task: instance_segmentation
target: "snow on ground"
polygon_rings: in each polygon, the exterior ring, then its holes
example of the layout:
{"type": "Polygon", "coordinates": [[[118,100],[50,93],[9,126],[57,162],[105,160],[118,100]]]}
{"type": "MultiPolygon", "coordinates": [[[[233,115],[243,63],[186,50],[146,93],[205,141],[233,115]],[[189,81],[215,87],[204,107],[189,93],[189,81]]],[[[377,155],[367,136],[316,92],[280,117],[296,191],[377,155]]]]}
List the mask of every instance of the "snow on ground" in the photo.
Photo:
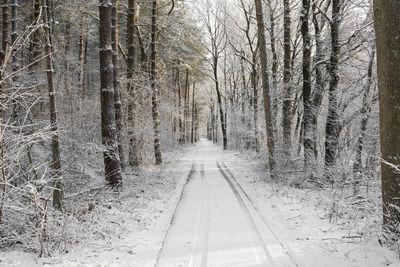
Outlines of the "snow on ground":
{"type": "MultiPolygon", "coordinates": [[[[220,205],[229,205],[220,201],[217,197],[220,193],[229,199],[228,188],[219,174],[216,162],[218,160],[224,170],[233,182],[239,196],[247,207],[256,229],[251,230],[250,238],[259,236],[269,252],[270,259],[275,262],[275,266],[289,266],[278,260],[289,256],[294,266],[400,266],[395,253],[379,245],[377,238],[360,238],[340,224],[330,223],[327,217],[328,212],[321,201],[325,192],[316,190],[302,190],[265,180],[265,169],[260,160],[244,156],[232,151],[224,151],[206,141],[202,141],[194,148],[186,148],[177,161],[171,160],[163,170],[153,169],[142,171],[137,175],[129,171],[124,182],[124,189],[119,198],[108,194],[106,189],[93,195],[91,200],[95,205],[94,210],[90,212],[82,207],[82,214],[76,227],[76,235],[81,236],[79,243],[69,248],[67,254],[38,259],[37,256],[19,251],[0,252],[0,266],[130,266],[139,267],[154,266],[163,242],[167,249],[161,253],[159,264],[168,252],[169,240],[174,240],[174,235],[183,229],[186,233],[187,249],[179,252],[182,254],[189,253],[193,264],[202,262],[197,252],[204,254],[204,249],[208,249],[202,239],[196,238],[196,233],[200,233],[211,240],[209,248],[213,247],[212,238],[214,226],[205,227],[204,210],[208,214],[210,222],[224,211],[220,205]],[[178,205],[177,214],[173,215],[194,162],[197,169],[183,194],[181,205],[186,204],[189,218],[179,221],[183,216],[178,205]],[[222,189],[205,192],[201,182],[200,168],[203,163],[208,184],[222,189]],[[208,210],[200,208],[208,203],[217,203],[208,210]],[[178,231],[172,229],[178,224],[178,231]],[[191,194],[194,198],[187,201],[191,194]],[[208,202],[203,199],[208,195],[208,202]],[[170,229],[171,218],[174,218],[170,229]]],[[[248,266],[245,261],[238,265],[218,265],[210,255],[207,266],[248,266]]],[[[229,230],[229,223],[224,216],[218,216],[226,222],[214,224],[224,230],[229,230]]],[[[262,250],[256,241],[251,243],[251,250],[262,250]]],[[[247,227],[252,224],[248,217],[240,221],[247,221],[247,227]]],[[[378,215],[373,215],[371,220],[379,220],[378,215]]],[[[225,248],[219,248],[218,253],[222,252],[225,248]]],[[[77,201],[77,205],[82,205],[82,201],[77,201]]],[[[243,247],[244,251],[249,251],[247,247],[243,247]]],[[[261,264],[256,266],[274,266],[261,264]]],[[[189,266],[182,261],[182,266],[189,266]]]]}
{"type": "Polygon", "coordinates": [[[138,173],[128,170],[125,175],[123,191],[118,198],[109,193],[109,189],[105,188],[92,194],[90,203],[94,203],[94,208],[91,212],[85,207],[89,204],[75,198],[76,204],[74,210],[81,210],[79,225],[71,225],[76,232],[78,243],[67,248],[68,253],[58,255],[48,258],[40,258],[36,255],[16,250],[5,252],[0,252],[0,267],[22,266],[20,267],[42,266],[153,266],[156,259],[181,193],[190,172],[192,164],[190,156],[195,153],[197,147],[187,147],[178,155],[172,155],[164,161],[168,162],[165,167],[161,169],[156,168],[148,170],[142,170],[138,173]]]}
{"type": "MultiPolygon", "coordinates": [[[[371,239],[358,237],[352,230],[335,223],[330,223],[327,214],[329,210],[322,202],[326,198],[323,191],[298,189],[270,181],[265,180],[265,168],[260,160],[249,157],[244,157],[237,152],[227,151],[222,154],[221,158],[265,219],[269,225],[283,243],[290,247],[299,266],[352,266],[400,266],[399,260],[395,253],[387,248],[380,245],[376,236],[371,239]]],[[[370,220],[380,220],[379,215],[372,215],[370,220]]]]}

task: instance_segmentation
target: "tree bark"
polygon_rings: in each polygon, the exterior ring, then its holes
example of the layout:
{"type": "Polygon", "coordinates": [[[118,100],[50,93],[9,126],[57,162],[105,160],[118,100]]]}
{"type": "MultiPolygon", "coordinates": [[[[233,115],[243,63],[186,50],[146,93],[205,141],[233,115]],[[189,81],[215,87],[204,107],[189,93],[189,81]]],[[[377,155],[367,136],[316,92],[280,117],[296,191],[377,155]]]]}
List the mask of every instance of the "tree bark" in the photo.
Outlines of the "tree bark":
{"type": "Polygon", "coordinates": [[[189,69],[186,69],[186,76],[184,94],[184,116],[183,123],[184,129],[183,133],[184,139],[184,143],[187,143],[188,141],[188,129],[189,111],[189,69]]]}
{"type": "Polygon", "coordinates": [[[362,162],[362,157],[364,142],[364,138],[366,133],[372,102],[371,104],[371,100],[370,87],[371,89],[373,71],[375,56],[375,43],[371,47],[367,76],[367,81],[364,89],[362,106],[360,112],[361,117],[361,122],[360,133],[358,136],[356,146],[356,151],[354,169],[353,194],[355,196],[359,195],[360,191],[360,185],[362,177],[361,175],[363,167],[362,162]]]}
{"type": "Polygon", "coordinates": [[[0,143],[1,149],[1,161],[2,183],[3,183],[2,190],[2,195],[0,205],[0,225],[3,217],[3,207],[6,196],[6,192],[7,188],[6,184],[7,182],[7,178],[5,162],[5,152],[4,133],[5,129],[4,125],[5,119],[5,109],[4,105],[5,103],[6,85],[3,79],[5,75],[6,68],[7,62],[6,55],[8,54],[9,44],[8,38],[9,38],[9,0],[2,0],[2,37],[0,59],[0,82],[1,96],[0,119],[1,139],[0,143]]]}
{"type": "Polygon", "coordinates": [[[178,127],[179,133],[178,142],[181,146],[184,142],[184,132],[182,116],[182,94],[180,76],[180,71],[178,66],[177,71],[176,77],[177,81],[176,86],[178,101],[178,127]]]}
{"type": "Polygon", "coordinates": [[[40,48],[39,50],[40,45],[39,34],[38,24],[39,26],[40,7],[39,0],[33,0],[33,22],[32,24],[36,27],[38,27],[34,29],[32,40],[30,44],[29,51],[30,49],[30,55],[29,59],[28,64],[30,64],[30,69],[37,67],[37,66],[39,62],[38,58],[40,54],[40,48]]]}
{"type": "Polygon", "coordinates": [[[128,49],[127,64],[127,91],[129,96],[128,103],[128,117],[129,153],[129,157],[128,162],[131,167],[138,167],[141,163],[141,159],[140,152],[138,149],[138,143],[137,136],[135,130],[137,123],[137,89],[134,83],[136,59],[136,23],[137,19],[136,16],[137,4],[136,0],[129,0],[128,3],[127,30],[127,45],[128,49]]]}
{"type": "Polygon", "coordinates": [[[54,85],[54,79],[53,75],[54,73],[52,52],[53,54],[52,41],[52,29],[51,24],[49,19],[48,8],[48,0],[40,0],[39,3],[42,8],[42,20],[44,25],[45,35],[46,72],[47,76],[47,81],[49,100],[50,121],[52,136],[52,160],[51,165],[54,184],[53,199],[53,206],[55,209],[62,210],[63,208],[63,180],[61,170],[61,165],[60,148],[58,132],[57,114],[56,101],[56,93],[54,85]]]}
{"type": "Polygon", "coordinates": [[[275,13],[272,7],[271,2],[272,1],[268,1],[269,6],[270,10],[270,31],[271,44],[270,44],[272,56],[272,65],[271,69],[272,73],[272,92],[274,92],[275,93],[270,96],[272,102],[271,111],[271,117],[272,115],[271,121],[273,129],[276,132],[278,128],[277,122],[278,102],[278,97],[280,97],[276,94],[278,90],[278,70],[279,66],[278,57],[276,46],[276,42],[275,25],[276,27],[275,18],[275,13]]]}
{"type": "Polygon", "coordinates": [[[258,74],[256,66],[257,62],[256,58],[257,56],[258,55],[254,54],[252,68],[251,76],[252,81],[253,93],[254,100],[253,101],[253,109],[254,125],[255,143],[255,147],[256,153],[260,153],[260,148],[259,135],[260,137],[259,130],[259,118],[258,120],[259,113],[259,109],[258,104],[259,100],[258,81],[258,74]]]}
{"type": "Polygon", "coordinates": [[[338,146],[339,130],[337,94],[338,85],[340,77],[339,76],[339,59],[340,53],[339,32],[339,28],[341,21],[341,14],[342,0],[332,1],[331,35],[331,49],[330,66],[329,70],[330,74],[329,95],[328,112],[326,127],[325,154],[325,167],[327,168],[332,167],[335,163],[337,152],[338,146]]]}
{"type": "Polygon", "coordinates": [[[195,110],[195,86],[196,86],[195,82],[193,82],[193,86],[192,103],[192,113],[191,130],[191,143],[193,144],[195,141],[195,128],[194,130],[195,124],[196,115],[195,110]]]}
{"type": "Polygon", "coordinates": [[[155,162],[157,166],[158,165],[162,164],[161,140],[160,139],[160,124],[159,101],[159,91],[157,81],[157,66],[156,62],[157,52],[157,0],[152,0],[152,16],[151,39],[151,60],[150,58],[151,64],[150,74],[152,93],[152,113],[153,119],[154,141],[155,162]]]}
{"type": "MultiPolygon", "coordinates": [[[[313,16],[314,33],[315,43],[315,56],[314,58],[316,66],[315,67],[315,88],[312,97],[313,118],[312,121],[312,138],[314,154],[314,159],[318,159],[318,151],[317,147],[318,137],[318,116],[321,106],[323,98],[324,89],[323,68],[322,62],[325,57],[323,50],[323,45],[322,38],[321,34],[325,24],[325,18],[318,19],[319,10],[317,10],[317,3],[314,3],[312,8],[313,16]]],[[[330,0],[328,0],[323,11],[326,13],[326,11],[330,5],[330,0]]]]}
{"type": "MultiPolygon", "coordinates": [[[[17,13],[18,7],[18,0],[11,0],[10,4],[11,8],[11,33],[12,55],[12,70],[15,74],[17,72],[20,66],[19,65],[19,60],[17,56],[17,49],[15,48],[16,42],[18,38],[17,19],[18,11],[17,13]]],[[[16,122],[18,121],[18,107],[17,103],[14,98],[12,102],[13,102],[12,117],[13,121],[16,122]]],[[[12,78],[15,87],[18,80],[18,79],[16,75],[12,78]]]]}
{"type": "Polygon", "coordinates": [[[118,17],[119,11],[119,0],[113,0],[112,17],[112,44],[113,52],[112,59],[114,68],[113,69],[113,76],[114,98],[115,118],[118,147],[121,169],[124,170],[125,160],[123,147],[122,140],[122,106],[120,90],[119,73],[119,27],[118,23],[119,21],[118,17]]]}
{"type": "Polygon", "coordinates": [[[99,11],[100,25],[99,29],[100,59],[101,94],[101,119],[102,137],[103,145],[105,146],[103,156],[104,154],[105,178],[109,185],[114,189],[116,189],[122,185],[122,179],[120,162],[118,148],[115,119],[114,100],[113,75],[113,69],[112,56],[113,52],[112,45],[112,25],[111,21],[112,11],[112,5],[111,0],[99,0],[99,11]]]}
{"type": "Polygon", "coordinates": [[[261,0],[255,0],[256,11],[258,31],[258,36],[260,48],[261,73],[263,88],[264,108],[266,124],[267,141],[267,145],[269,157],[269,161],[270,175],[272,179],[276,178],[275,162],[275,158],[274,154],[275,150],[274,144],[275,144],[274,139],[272,121],[271,114],[272,114],[271,110],[270,91],[269,82],[268,67],[268,63],[266,47],[265,29],[264,26],[264,16],[262,4],[261,0]]]}
{"type": "Polygon", "coordinates": [[[383,214],[383,224],[385,231],[393,234],[392,237],[395,241],[399,239],[400,208],[400,174],[399,170],[400,162],[400,110],[399,106],[400,100],[400,92],[399,88],[400,80],[400,37],[400,4],[398,1],[380,0],[374,0],[375,23],[377,56],[378,76],[380,116],[381,164],[382,186],[383,214]]]}
{"type": "Polygon", "coordinates": [[[303,84],[303,127],[304,134],[303,138],[304,154],[304,170],[307,178],[310,174],[310,171],[312,167],[314,150],[313,147],[313,114],[311,94],[311,42],[309,32],[309,24],[310,2],[309,0],[303,0],[302,3],[301,19],[302,25],[301,29],[303,42],[303,60],[302,64],[303,84]]]}
{"type": "Polygon", "coordinates": [[[221,128],[223,139],[223,150],[227,150],[227,136],[226,123],[223,109],[222,100],[222,96],[220,90],[219,82],[218,77],[218,56],[214,55],[213,67],[214,75],[214,79],[217,96],[217,100],[221,124],[221,128]]]}
{"type": "MultiPolygon", "coordinates": [[[[284,18],[283,22],[284,34],[284,55],[283,78],[283,119],[282,123],[283,129],[283,142],[285,145],[286,156],[290,158],[290,154],[292,143],[292,125],[293,115],[292,104],[291,71],[291,28],[290,5],[290,0],[284,0],[284,18]]],[[[303,1],[303,6],[305,2],[309,2],[307,1],[303,1]]],[[[308,30],[308,22],[307,24],[307,32],[308,30]]],[[[304,5],[303,7],[303,11],[304,13],[304,5]]],[[[303,18],[303,12],[301,17],[303,18]]],[[[302,31],[303,33],[303,26],[302,31]]],[[[307,18],[308,21],[308,15],[307,18]]]]}

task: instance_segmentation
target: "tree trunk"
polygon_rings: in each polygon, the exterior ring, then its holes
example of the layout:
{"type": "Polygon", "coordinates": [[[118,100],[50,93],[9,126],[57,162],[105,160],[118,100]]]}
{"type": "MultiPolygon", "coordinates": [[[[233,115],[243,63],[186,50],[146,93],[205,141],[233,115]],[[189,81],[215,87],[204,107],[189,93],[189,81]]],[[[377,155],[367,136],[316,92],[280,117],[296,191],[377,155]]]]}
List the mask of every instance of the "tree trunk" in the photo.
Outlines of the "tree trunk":
{"type": "MultiPolygon", "coordinates": [[[[290,5],[290,0],[284,0],[284,18],[283,22],[284,34],[284,55],[283,78],[283,119],[282,123],[283,129],[283,142],[285,145],[286,156],[290,159],[290,153],[292,145],[292,125],[293,115],[292,106],[291,69],[291,28],[290,5]]],[[[302,14],[302,18],[307,14],[302,14]]],[[[307,32],[308,30],[308,21],[307,22],[307,32]]],[[[303,1],[303,6],[305,2],[309,2],[307,1],[303,1]]],[[[303,7],[303,13],[304,11],[304,5],[303,7]]],[[[303,33],[303,27],[302,30],[303,33]]]]}
{"type": "Polygon", "coordinates": [[[5,119],[5,95],[6,85],[3,79],[5,75],[6,67],[7,64],[6,59],[6,55],[8,54],[9,44],[8,38],[9,38],[9,0],[3,0],[2,3],[2,40],[0,58],[0,78],[1,100],[0,114],[1,132],[1,139],[0,143],[1,149],[1,160],[2,182],[3,183],[2,190],[2,195],[0,205],[0,223],[1,225],[3,214],[3,207],[6,196],[6,192],[7,188],[6,186],[7,180],[6,168],[5,163],[5,152],[4,133],[5,129],[4,125],[5,119]]]}
{"type": "Polygon", "coordinates": [[[195,105],[195,138],[194,142],[196,142],[197,143],[199,139],[199,124],[198,111],[198,107],[196,103],[195,105]]]}
{"type": "Polygon", "coordinates": [[[400,100],[400,91],[398,87],[400,83],[400,37],[400,3],[396,1],[380,0],[374,0],[374,6],[375,20],[378,73],[380,116],[380,129],[381,151],[382,158],[381,163],[382,187],[383,211],[383,220],[384,228],[387,232],[392,233],[394,241],[399,240],[400,206],[400,172],[398,171],[400,164],[400,110],[399,106],[400,100]]]}
{"type": "Polygon", "coordinates": [[[330,73],[329,96],[328,113],[326,127],[325,154],[325,167],[327,168],[332,167],[335,163],[336,158],[337,154],[339,133],[339,129],[337,96],[337,92],[339,80],[339,59],[340,53],[339,32],[339,28],[341,20],[340,11],[341,13],[342,0],[332,1],[331,35],[331,50],[330,67],[329,71],[330,73]]]}
{"type": "MultiPolygon", "coordinates": [[[[17,56],[17,49],[14,47],[18,38],[17,21],[18,0],[11,0],[11,5],[10,3],[11,9],[11,43],[13,47],[12,48],[12,70],[15,74],[18,71],[19,67],[19,60],[17,56]]],[[[16,122],[18,121],[18,107],[17,103],[14,98],[12,102],[13,102],[12,117],[13,121],[16,122]]],[[[17,85],[18,79],[16,75],[15,75],[12,80],[15,88],[17,85]]]]}
{"type": "Polygon", "coordinates": [[[267,145],[269,156],[269,161],[270,175],[272,179],[276,178],[275,162],[274,151],[275,153],[273,129],[271,114],[272,114],[271,109],[270,93],[268,69],[268,63],[266,47],[266,43],[264,23],[264,16],[262,4],[262,0],[255,0],[256,14],[257,17],[258,35],[260,50],[261,73],[263,88],[264,108],[266,124],[267,141],[267,145]]]}
{"type": "Polygon", "coordinates": [[[370,90],[372,82],[373,69],[374,65],[375,55],[375,44],[373,44],[371,49],[368,69],[367,76],[367,81],[364,90],[362,108],[361,106],[360,114],[362,118],[361,121],[360,133],[358,136],[356,146],[356,151],[354,169],[353,194],[355,196],[359,195],[360,191],[360,184],[362,177],[362,156],[364,143],[364,139],[368,123],[372,102],[371,104],[370,90]]]}
{"type": "Polygon", "coordinates": [[[100,67],[101,89],[101,117],[102,139],[104,147],[104,154],[105,178],[109,184],[114,190],[123,185],[122,184],[122,179],[120,162],[118,148],[115,119],[114,100],[112,57],[113,52],[112,45],[112,25],[111,21],[112,11],[112,5],[111,0],[99,0],[99,16],[100,20],[99,35],[100,67]]]}
{"type": "Polygon", "coordinates": [[[120,160],[121,169],[124,170],[125,160],[123,147],[122,140],[122,105],[120,92],[119,71],[119,27],[118,23],[119,5],[119,0],[113,0],[112,17],[112,44],[113,52],[112,59],[114,68],[113,69],[113,76],[114,98],[115,118],[116,128],[116,132],[118,145],[118,149],[120,160]]]}
{"type": "Polygon", "coordinates": [[[223,109],[222,100],[222,96],[220,90],[218,76],[218,57],[214,56],[213,68],[214,72],[214,77],[215,85],[217,96],[217,101],[219,109],[219,113],[220,117],[222,134],[223,138],[223,150],[227,150],[227,138],[226,123],[223,109]]]}
{"type": "MultiPolygon", "coordinates": [[[[322,38],[321,34],[325,24],[324,21],[325,17],[320,20],[318,19],[318,15],[320,12],[317,7],[317,3],[314,3],[312,8],[313,14],[314,35],[315,41],[315,57],[314,59],[316,64],[315,69],[315,87],[312,98],[313,117],[312,122],[312,138],[314,154],[315,161],[318,157],[318,151],[317,147],[318,137],[318,116],[322,102],[324,89],[323,70],[324,69],[322,63],[325,57],[323,50],[323,45],[322,38]]],[[[329,0],[325,6],[325,14],[330,4],[330,0],[329,0]]]]}
{"type": "Polygon", "coordinates": [[[63,180],[61,170],[61,166],[60,147],[58,133],[57,113],[56,104],[56,92],[54,87],[54,83],[53,72],[54,74],[52,52],[53,52],[52,43],[52,29],[51,24],[49,19],[48,8],[48,0],[40,0],[39,3],[42,8],[42,18],[43,22],[45,31],[45,43],[46,65],[47,82],[48,88],[49,102],[50,120],[52,136],[52,160],[51,165],[54,184],[53,199],[53,206],[55,209],[62,210],[63,208],[63,180]]]}
{"type": "Polygon", "coordinates": [[[129,157],[128,161],[130,166],[137,167],[141,164],[141,160],[140,153],[138,150],[138,143],[137,136],[135,130],[137,123],[137,90],[133,80],[135,76],[136,50],[136,30],[135,25],[137,20],[136,16],[136,12],[137,6],[136,0],[129,0],[128,3],[127,32],[127,45],[128,49],[127,64],[127,91],[129,96],[128,103],[128,119],[129,151],[129,157]]]}
{"type": "Polygon", "coordinates": [[[271,42],[270,47],[271,45],[272,61],[272,92],[275,92],[270,97],[272,102],[271,111],[271,120],[272,126],[273,131],[276,131],[278,128],[277,122],[278,104],[278,95],[276,94],[278,91],[278,55],[276,49],[276,44],[275,25],[276,27],[275,19],[275,15],[271,5],[271,1],[268,1],[268,2],[270,9],[270,34],[271,42]]]}
{"type": "MultiPolygon", "coordinates": [[[[240,110],[241,112],[240,117],[241,127],[243,127],[246,123],[246,102],[247,104],[246,95],[247,91],[246,75],[244,65],[244,58],[242,57],[240,61],[241,69],[242,84],[241,93],[241,101],[240,110]]],[[[242,129],[240,131],[240,141],[239,139],[240,144],[239,145],[241,146],[243,142],[248,143],[245,141],[249,138],[247,133],[242,129]]],[[[236,149],[238,149],[238,146],[236,146],[236,149]]]]}
{"type": "Polygon", "coordinates": [[[195,82],[193,82],[193,86],[192,103],[192,113],[191,130],[191,143],[193,144],[195,141],[195,128],[194,130],[195,124],[196,115],[195,110],[195,86],[196,86],[195,82]]]}
{"type": "Polygon", "coordinates": [[[152,93],[152,111],[153,121],[154,137],[154,141],[155,161],[156,165],[160,165],[162,162],[162,157],[160,135],[160,124],[159,101],[158,99],[159,95],[159,91],[157,81],[157,64],[156,66],[157,49],[156,44],[157,46],[157,0],[153,0],[152,11],[152,16],[151,39],[151,60],[150,58],[151,64],[150,74],[152,93]]]}
{"type": "Polygon", "coordinates": [[[187,143],[188,141],[188,127],[187,127],[189,115],[189,107],[188,103],[189,95],[189,69],[186,69],[186,76],[184,94],[184,114],[183,125],[184,129],[183,133],[184,139],[184,143],[187,143]]]}
{"type": "Polygon", "coordinates": [[[172,76],[173,82],[172,86],[173,90],[173,109],[171,113],[172,113],[172,118],[173,122],[172,129],[173,140],[173,144],[175,144],[175,139],[177,131],[177,119],[176,115],[177,107],[177,94],[178,96],[176,89],[177,84],[176,73],[176,68],[173,68],[173,72],[172,76]]]}
{"type": "Polygon", "coordinates": [[[28,63],[30,65],[30,69],[35,68],[38,64],[39,63],[40,47],[39,32],[38,25],[40,24],[39,19],[40,13],[40,9],[39,0],[33,0],[33,9],[34,7],[33,14],[33,22],[32,24],[36,27],[33,32],[33,35],[32,40],[30,44],[29,51],[30,49],[30,55],[28,63]]]}
{"type": "Polygon", "coordinates": [[[254,102],[253,107],[254,124],[255,142],[255,149],[258,154],[260,152],[259,131],[259,122],[258,117],[259,111],[258,104],[259,100],[258,83],[258,75],[256,66],[257,62],[256,58],[256,54],[254,54],[252,68],[251,76],[252,82],[254,102]]]}
{"type": "Polygon", "coordinates": [[[180,71],[178,66],[177,71],[177,77],[176,75],[177,83],[177,87],[176,89],[178,93],[177,95],[178,99],[178,125],[179,133],[178,142],[181,146],[184,142],[184,132],[182,116],[182,93],[180,79],[180,71]]]}
{"type": "Polygon", "coordinates": [[[309,32],[309,24],[310,2],[309,0],[303,0],[302,3],[303,3],[301,15],[301,19],[302,25],[301,29],[303,42],[303,60],[302,64],[303,82],[303,126],[302,126],[304,133],[303,139],[304,153],[304,166],[305,176],[308,177],[312,168],[314,151],[313,146],[313,113],[311,97],[311,42],[309,32]]]}

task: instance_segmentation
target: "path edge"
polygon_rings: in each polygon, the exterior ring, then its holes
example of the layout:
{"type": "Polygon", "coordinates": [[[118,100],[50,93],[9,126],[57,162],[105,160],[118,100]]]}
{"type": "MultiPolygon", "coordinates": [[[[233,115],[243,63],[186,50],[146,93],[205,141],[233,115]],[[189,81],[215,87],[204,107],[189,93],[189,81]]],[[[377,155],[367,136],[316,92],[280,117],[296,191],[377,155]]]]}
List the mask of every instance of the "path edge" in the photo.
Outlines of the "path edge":
{"type": "Polygon", "coordinates": [[[183,197],[186,186],[195,172],[195,164],[193,163],[190,170],[189,171],[188,175],[185,175],[185,180],[181,188],[179,196],[174,206],[175,206],[171,215],[168,221],[167,228],[162,238],[162,241],[158,250],[157,256],[156,258],[153,266],[157,266],[158,262],[159,262],[162,250],[165,244],[166,238],[167,237],[173,223],[175,219],[177,210],[180,203],[183,197]]]}

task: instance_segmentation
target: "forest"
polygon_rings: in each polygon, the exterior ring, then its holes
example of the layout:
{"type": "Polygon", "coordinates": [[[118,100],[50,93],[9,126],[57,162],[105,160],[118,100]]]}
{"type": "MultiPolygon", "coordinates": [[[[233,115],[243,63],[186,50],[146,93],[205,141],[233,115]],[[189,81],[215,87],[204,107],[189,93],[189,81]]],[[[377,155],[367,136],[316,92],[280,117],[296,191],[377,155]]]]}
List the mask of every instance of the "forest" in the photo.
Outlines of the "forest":
{"type": "Polygon", "coordinates": [[[0,0],[0,266],[340,266],[394,266],[399,262],[400,222],[400,89],[400,4],[391,0],[87,0],[0,0]],[[248,246],[241,236],[240,227],[250,237],[248,246]]]}

